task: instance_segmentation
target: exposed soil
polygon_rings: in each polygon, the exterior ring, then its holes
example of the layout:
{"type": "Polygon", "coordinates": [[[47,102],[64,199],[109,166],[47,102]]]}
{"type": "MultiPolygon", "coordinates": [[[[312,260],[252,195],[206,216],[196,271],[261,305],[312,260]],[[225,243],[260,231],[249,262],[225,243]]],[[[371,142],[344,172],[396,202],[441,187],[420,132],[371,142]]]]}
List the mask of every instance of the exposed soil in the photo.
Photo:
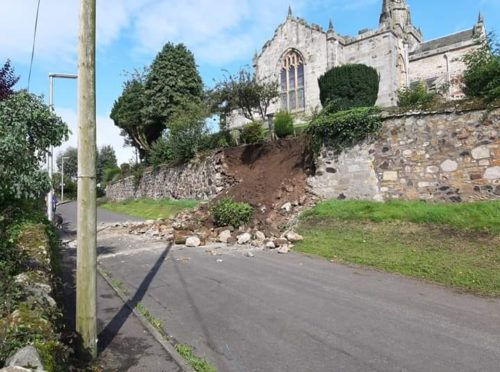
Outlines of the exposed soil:
{"type": "Polygon", "coordinates": [[[238,182],[232,187],[219,195],[217,199],[229,196],[240,202],[247,202],[254,207],[254,220],[252,225],[265,230],[271,228],[275,229],[286,223],[293,211],[286,212],[281,207],[287,203],[292,203],[292,210],[297,210],[311,203],[312,196],[306,191],[306,177],[314,171],[314,161],[308,150],[305,138],[301,137],[287,139],[282,139],[275,142],[242,146],[224,150],[224,157],[228,170],[228,174],[234,177],[238,182]]]}

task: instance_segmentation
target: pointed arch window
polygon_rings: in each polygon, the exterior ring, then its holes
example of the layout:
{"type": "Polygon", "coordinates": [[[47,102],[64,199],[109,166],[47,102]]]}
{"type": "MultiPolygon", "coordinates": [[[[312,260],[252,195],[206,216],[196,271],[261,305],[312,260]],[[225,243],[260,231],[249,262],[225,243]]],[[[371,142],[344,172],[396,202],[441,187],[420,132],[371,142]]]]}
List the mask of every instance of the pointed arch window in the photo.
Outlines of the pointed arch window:
{"type": "Polygon", "coordinates": [[[299,110],[305,108],[305,99],[304,88],[305,84],[304,63],[302,58],[296,51],[292,50],[284,55],[282,62],[280,75],[281,95],[281,105],[282,109],[289,111],[299,110]]]}

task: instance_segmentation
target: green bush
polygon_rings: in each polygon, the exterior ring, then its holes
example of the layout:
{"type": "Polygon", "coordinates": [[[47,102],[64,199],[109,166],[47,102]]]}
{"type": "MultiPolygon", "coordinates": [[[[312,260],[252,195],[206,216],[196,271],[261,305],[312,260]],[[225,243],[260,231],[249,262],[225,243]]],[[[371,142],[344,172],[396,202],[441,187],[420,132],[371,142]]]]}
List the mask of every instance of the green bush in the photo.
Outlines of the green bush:
{"type": "Polygon", "coordinates": [[[289,112],[285,111],[281,111],[275,114],[274,121],[274,131],[278,138],[283,138],[294,134],[293,117],[289,112]]]}
{"type": "Polygon", "coordinates": [[[121,173],[121,168],[117,167],[112,167],[114,168],[107,168],[104,170],[103,181],[103,186],[105,186],[109,183],[115,180],[121,173]]]}
{"type": "Polygon", "coordinates": [[[263,142],[265,135],[262,121],[254,121],[244,126],[241,132],[240,138],[242,142],[246,144],[251,144],[263,142]]]}
{"type": "Polygon", "coordinates": [[[211,209],[212,214],[216,225],[221,227],[230,225],[236,228],[249,222],[252,216],[253,212],[253,208],[247,203],[240,203],[236,202],[231,198],[223,198],[216,203],[211,209]]]}
{"type": "Polygon", "coordinates": [[[148,160],[152,165],[157,166],[167,163],[171,162],[173,159],[173,153],[172,149],[170,145],[170,139],[162,137],[157,140],[152,145],[148,156],[148,160]]]}
{"type": "Polygon", "coordinates": [[[485,40],[481,42],[479,48],[469,53],[463,58],[467,68],[464,73],[463,79],[464,87],[464,92],[467,96],[474,97],[485,98],[488,100],[500,99],[500,48],[499,44],[494,42],[495,36],[490,33],[485,40]]]}
{"type": "Polygon", "coordinates": [[[320,99],[323,107],[330,106],[329,111],[332,112],[340,111],[356,107],[366,107],[375,105],[378,96],[379,86],[379,77],[378,73],[374,68],[360,64],[350,64],[332,68],[318,79],[320,91],[320,99]]]}
{"type": "Polygon", "coordinates": [[[365,140],[371,135],[375,134],[382,128],[382,121],[379,113],[379,109],[374,107],[366,107],[362,108],[355,108],[350,110],[332,113],[325,111],[315,118],[306,130],[307,135],[310,137],[314,152],[318,152],[323,145],[334,149],[335,151],[340,152],[346,148],[351,147],[365,140]]]}
{"type": "Polygon", "coordinates": [[[229,130],[222,130],[216,133],[206,134],[202,139],[200,147],[200,150],[204,151],[209,150],[213,150],[228,147],[234,145],[234,140],[229,130]]]}
{"type": "Polygon", "coordinates": [[[429,92],[425,83],[421,81],[413,86],[408,88],[404,88],[398,91],[398,106],[404,108],[423,108],[427,107],[431,104],[437,99],[438,95],[436,92],[429,92]]]}

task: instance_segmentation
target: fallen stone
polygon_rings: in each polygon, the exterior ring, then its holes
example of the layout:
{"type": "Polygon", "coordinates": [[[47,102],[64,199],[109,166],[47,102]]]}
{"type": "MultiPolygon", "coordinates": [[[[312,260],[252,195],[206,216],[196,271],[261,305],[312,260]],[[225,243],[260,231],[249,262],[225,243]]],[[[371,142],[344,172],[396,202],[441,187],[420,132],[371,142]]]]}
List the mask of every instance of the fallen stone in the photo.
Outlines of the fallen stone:
{"type": "Polygon", "coordinates": [[[278,253],[281,254],[285,254],[289,253],[290,249],[288,245],[282,245],[284,246],[280,246],[277,250],[278,253]]]}
{"type": "Polygon", "coordinates": [[[292,203],[288,202],[284,204],[283,204],[281,208],[281,210],[287,213],[290,213],[292,209],[292,203]]]}
{"type": "Polygon", "coordinates": [[[252,237],[250,233],[244,233],[238,236],[238,241],[237,241],[240,245],[244,244],[249,243],[252,237]]]}
{"type": "Polygon", "coordinates": [[[229,230],[225,230],[221,232],[218,237],[218,241],[223,243],[227,243],[229,238],[231,238],[231,231],[229,230]]]}
{"type": "Polygon", "coordinates": [[[249,258],[254,257],[254,254],[252,252],[248,252],[244,255],[247,257],[251,257],[249,258]]]}
{"type": "Polygon", "coordinates": [[[38,351],[35,347],[31,346],[27,346],[20,349],[13,355],[6,359],[6,365],[13,367],[16,366],[21,367],[25,367],[35,371],[44,371],[43,365],[38,351]]]}
{"type": "Polygon", "coordinates": [[[186,241],[185,245],[188,247],[199,247],[201,244],[201,240],[196,236],[191,236],[187,238],[186,241]]]}
{"type": "Polygon", "coordinates": [[[301,235],[291,231],[286,234],[286,239],[291,242],[293,243],[294,242],[302,241],[303,239],[303,237],[301,235]]]}
{"type": "Polygon", "coordinates": [[[0,372],[32,372],[32,369],[27,369],[22,367],[14,366],[10,366],[0,369],[0,372]]]}
{"type": "Polygon", "coordinates": [[[266,237],[264,233],[260,231],[256,231],[254,235],[256,240],[263,241],[267,238],[266,237]]]}
{"type": "Polygon", "coordinates": [[[266,243],[265,246],[266,248],[271,249],[275,249],[276,247],[275,243],[272,241],[270,241],[266,243]]]}
{"type": "Polygon", "coordinates": [[[274,242],[275,246],[283,246],[288,244],[288,240],[285,238],[277,238],[279,239],[275,239],[274,242]]]}
{"type": "Polygon", "coordinates": [[[216,261],[217,263],[221,263],[224,261],[221,259],[217,259],[216,261]]]}

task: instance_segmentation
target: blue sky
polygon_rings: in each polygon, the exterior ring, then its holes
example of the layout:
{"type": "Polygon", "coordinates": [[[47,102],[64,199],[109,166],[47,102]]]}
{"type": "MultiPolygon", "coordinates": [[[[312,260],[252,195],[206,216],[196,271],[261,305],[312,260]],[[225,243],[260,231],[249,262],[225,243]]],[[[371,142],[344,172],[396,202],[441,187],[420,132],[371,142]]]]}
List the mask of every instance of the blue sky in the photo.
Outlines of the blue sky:
{"type": "MultiPolygon", "coordinates": [[[[109,144],[115,148],[120,162],[126,162],[132,158],[132,149],[122,147],[123,140],[109,118],[109,113],[115,100],[121,93],[125,72],[150,64],[156,54],[167,41],[183,42],[193,51],[205,84],[210,87],[222,74],[222,70],[236,71],[240,66],[250,64],[255,50],[260,50],[265,41],[271,38],[277,25],[286,18],[288,6],[292,7],[294,14],[327,28],[330,17],[337,31],[342,34],[356,34],[359,29],[377,27],[382,0],[98,0],[98,27],[97,80],[98,146],[109,144]]],[[[30,90],[38,94],[48,95],[48,73],[53,72],[76,73],[77,67],[78,0],[41,0],[37,41],[30,90]]],[[[495,30],[500,33],[500,0],[407,0],[412,10],[412,22],[421,28],[427,40],[469,28],[476,22],[479,10],[483,13],[488,31],[495,30]]],[[[0,0],[0,64],[9,57],[21,78],[18,87],[26,88],[37,0],[0,0]]],[[[55,84],[54,102],[57,113],[67,121],[74,133],[69,142],[62,146],[76,145],[76,81],[57,80],[55,84]]]]}

